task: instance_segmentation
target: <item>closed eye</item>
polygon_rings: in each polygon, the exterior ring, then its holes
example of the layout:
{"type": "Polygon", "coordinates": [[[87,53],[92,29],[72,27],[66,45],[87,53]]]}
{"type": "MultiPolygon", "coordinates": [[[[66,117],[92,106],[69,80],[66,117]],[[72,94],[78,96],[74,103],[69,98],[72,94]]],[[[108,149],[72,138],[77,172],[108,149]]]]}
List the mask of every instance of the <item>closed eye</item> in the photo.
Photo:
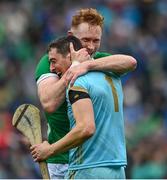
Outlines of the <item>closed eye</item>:
{"type": "Polygon", "coordinates": [[[51,58],[50,60],[49,58],[49,63],[53,65],[57,64],[56,63],[56,59],[55,58],[51,58]]]}
{"type": "Polygon", "coordinates": [[[101,41],[99,39],[95,39],[94,42],[95,43],[99,43],[101,41]]]}
{"type": "Polygon", "coordinates": [[[85,42],[89,42],[91,40],[88,38],[83,38],[82,41],[85,42]]]}

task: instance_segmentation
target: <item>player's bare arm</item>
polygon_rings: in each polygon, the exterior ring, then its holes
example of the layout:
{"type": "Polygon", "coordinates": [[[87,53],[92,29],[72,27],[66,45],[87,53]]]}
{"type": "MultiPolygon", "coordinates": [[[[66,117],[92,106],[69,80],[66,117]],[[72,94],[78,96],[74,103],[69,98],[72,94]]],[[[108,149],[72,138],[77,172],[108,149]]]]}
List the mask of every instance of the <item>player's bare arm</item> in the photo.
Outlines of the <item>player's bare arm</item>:
{"type": "Polygon", "coordinates": [[[64,102],[65,98],[65,91],[67,80],[64,80],[66,79],[62,77],[60,80],[59,77],[53,76],[54,77],[49,77],[43,80],[39,83],[37,87],[38,91],[38,95],[41,103],[46,112],[52,112],[54,111],[64,102]]]}
{"type": "MultiPolygon", "coordinates": [[[[72,86],[78,76],[80,76],[88,72],[89,71],[97,70],[106,71],[111,71],[120,75],[126,73],[135,69],[137,65],[137,63],[136,59],[131,56],[127,55],[123,55],[119,54],[121,55],[113,55],[101,58],[94,60],[86,61],[68,69],[68,73],[71,80],[70,83],[72,86]]],[[[66,78],[67,81],[69,81],[68,76],[66,78]]]]}
{"type": "Polygon", "coordinates": [[[131,56],[127,55],[124,55],[119,54],[115,55],[108,56],[101,58],[94,60],[96,61],[85,62],[85,65],[86,63],[88,67],[87,67],[89,71],[92,70],[96,70],[111,71],[115,73],[120,74],[120,75],[134,70],[136,68],[137,64],[137,63],[136,59],[131,56]]]}
{"type": "Polygon", "coordinates": [[[34,161],[40,161],[46,159],[54,154],[57,154],[61,152],[64,152],[72,148],[76,147],[80,145],[86,140],[92,136],[95,132],[95,126],[94,117],[93,106],[91,100],[88,98],[84,99],[81,99],[73,103],[72,107],[74,116],[76,121],[76,126],[65,136],[61,139],[55,143],[51,145],[46,141],[45,140],[42,144],[38,144],[31,147],[31,153],[34,159],[34,161]]]}

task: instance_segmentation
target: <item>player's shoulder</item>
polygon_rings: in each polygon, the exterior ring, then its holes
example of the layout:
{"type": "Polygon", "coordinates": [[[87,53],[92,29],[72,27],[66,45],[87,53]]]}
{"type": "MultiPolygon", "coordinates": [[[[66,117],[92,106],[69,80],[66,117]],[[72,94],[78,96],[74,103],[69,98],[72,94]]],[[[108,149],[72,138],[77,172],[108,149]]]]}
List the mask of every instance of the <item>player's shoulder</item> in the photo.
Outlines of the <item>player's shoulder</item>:
{"type": "Polygon", "coordinates": [[[44,54],[39,60],[39,63],[38,64],[44,63],[48,63],[49,61],[49,59],[48,54],[44,54]]]}
{"type": "Polygon", "coordinates": [[[87,72],[87,73],[83,75],[78,77],[76,80],[76,82],[81,82],[86,84],[90,82],[92,82],[92,80],[95,81],[98,77],[103,76],[104,73],[100,71],[89,71],[91,72],[87,72]]]}
{"type": "Polygon", "coordinates": [[[48,67],[49,65],[49,63],[48,54],[44,54],[39,60],[37,65],[36,68],[36,69],[40,69],[42,67],[48,67]]]}
{"type": "Polygon", "coordinates": [[[35,77],[36,81],[42,74],[50,73],[49,63],[48,58],[48,54],[43,55],[41,58],[40,58],[38,63],[36,67],[35,73],[35,77]]]}

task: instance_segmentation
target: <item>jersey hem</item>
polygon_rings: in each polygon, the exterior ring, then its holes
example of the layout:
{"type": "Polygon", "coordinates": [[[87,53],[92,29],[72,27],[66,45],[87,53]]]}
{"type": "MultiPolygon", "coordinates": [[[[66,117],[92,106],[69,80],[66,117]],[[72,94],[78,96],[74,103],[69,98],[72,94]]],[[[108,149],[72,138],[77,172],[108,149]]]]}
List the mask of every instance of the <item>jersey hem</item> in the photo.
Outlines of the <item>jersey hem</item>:
{"type": "Polygon", "coordinates": [[[76,170],[89,168],[102,167],[106,167],[110,166],[112,167],[121,166],[125,166],[123,167],[127,166],[127,162],[123,162],[119,163],[121,162],[117,163],[119,162],[112,163],[114,162],[110,163],[112,162],[105,163],[107,162],[103,163],[98,163],[85,165],[83,166],[84,165],[70,166],[69,164],[69,170],[76,170]]]}

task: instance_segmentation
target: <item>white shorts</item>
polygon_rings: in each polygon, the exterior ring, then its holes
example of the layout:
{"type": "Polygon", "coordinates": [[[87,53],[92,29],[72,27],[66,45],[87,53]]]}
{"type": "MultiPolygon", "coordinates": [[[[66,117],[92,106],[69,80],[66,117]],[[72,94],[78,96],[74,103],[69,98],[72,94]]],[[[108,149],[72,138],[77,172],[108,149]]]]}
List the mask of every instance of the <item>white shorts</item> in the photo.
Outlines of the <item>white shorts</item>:
{"type": "Polygon", "coordinates": [[[66,172],[67,174],[68,168],[68,164],[57,164],[49,163],[47,164],[50,177],[50,179],[64,179],[66,172]]]}

